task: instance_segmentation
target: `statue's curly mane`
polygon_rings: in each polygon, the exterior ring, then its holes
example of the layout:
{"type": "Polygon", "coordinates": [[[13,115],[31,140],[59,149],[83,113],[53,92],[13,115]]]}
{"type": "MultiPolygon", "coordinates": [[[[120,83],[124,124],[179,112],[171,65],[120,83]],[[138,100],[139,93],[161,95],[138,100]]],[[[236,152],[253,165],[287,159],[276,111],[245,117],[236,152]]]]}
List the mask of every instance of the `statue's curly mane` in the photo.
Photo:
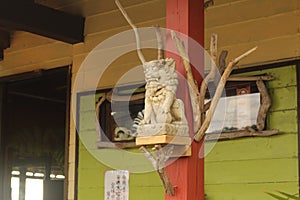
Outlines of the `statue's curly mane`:
{"type": "Polygon", "coordinates": [[[177,85],[178,85],[177,74],[175,68],[175,62],[172,58],[168,58],[166,59],[155,60],[148,62],[144,63],[144,69],[146,84],[147,82],[146,89],[151,89],[149,90],[156,88],[160,89],[164,88],[168,90],[173,92],[174,94],[176,93],[177,85]]]}

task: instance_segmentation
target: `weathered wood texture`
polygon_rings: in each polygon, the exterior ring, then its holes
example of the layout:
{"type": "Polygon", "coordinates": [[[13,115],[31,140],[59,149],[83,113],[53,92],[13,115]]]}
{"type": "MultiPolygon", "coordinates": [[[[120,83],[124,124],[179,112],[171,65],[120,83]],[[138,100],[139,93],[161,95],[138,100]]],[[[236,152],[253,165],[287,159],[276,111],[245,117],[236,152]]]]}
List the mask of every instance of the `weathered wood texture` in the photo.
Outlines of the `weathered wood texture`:
{"type": "MultiPolygon", "coordinates": [[[[218,142],[206,158],[205,173],[206,171],[206,182],[205,191],[208,198],[213,200],[218,199],[273,199],[265,194],[266,191],[272,191],[281,190],[296,194],[298,189],[297,183],[298,177],[297,124],[296,72],[296,66],[287,66],[287,67],[271,69],[247,73],[244,75],[264,74],[273,75],[275,79],[267,82],[267,86],[273,103],[270,109],[267,120],[267,128],[281,130],[282,134],[264,138],[245,138],[237,140],[218,142]]],[[[213,143],[207,143],[208,147],[213,143]]]]}

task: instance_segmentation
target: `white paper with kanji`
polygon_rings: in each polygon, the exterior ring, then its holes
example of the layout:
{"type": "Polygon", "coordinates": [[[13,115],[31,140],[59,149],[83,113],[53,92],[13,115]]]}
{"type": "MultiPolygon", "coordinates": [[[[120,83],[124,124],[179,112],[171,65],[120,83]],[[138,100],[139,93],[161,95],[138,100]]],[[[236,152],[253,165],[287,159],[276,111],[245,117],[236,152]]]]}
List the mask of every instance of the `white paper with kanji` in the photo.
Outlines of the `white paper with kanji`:
{"type": "Polygon", "coordinates": [[[111,171],[106,171],[105,176],[105,200],[129,200],[129,171],[125,170],[109,170],[111,171]]]}

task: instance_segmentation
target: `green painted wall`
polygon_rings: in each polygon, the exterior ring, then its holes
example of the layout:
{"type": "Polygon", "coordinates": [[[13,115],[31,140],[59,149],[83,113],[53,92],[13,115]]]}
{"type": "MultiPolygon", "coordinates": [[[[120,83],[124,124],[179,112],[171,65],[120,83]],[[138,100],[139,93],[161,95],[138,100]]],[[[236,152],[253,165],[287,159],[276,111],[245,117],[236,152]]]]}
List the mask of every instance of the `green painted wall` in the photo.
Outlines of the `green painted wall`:
{"type": "MultiPolygon", "coordinates": [[[[250,200],[257,199],[262,200],[273,199],[264,192],[273,192],[280,190],[291,193],[297,193],[298,189],[297,126],[296,69],[295,65],[285,67],[252,72],[244,75],[257,74],[266,74],[273,75],[276,79],[267,83],[273,104],[268,117],[267,125],[269,129],[278,129],[283,132],[281,135],[263,138],[245,138],[229,141],[222,141],[217,143],[214,148],[205,159],[205,187],[206,199],[211,200],[250,200]]],[[[90,148],[89,152],[80,141],[79,148],[78,173],[78,200],[89,200],[104,199],[104,175],[105,171],[110,169],[94,158],[91,154],[101,156],[98,149],[94,148],[90,148]]],[[[160,179],[157,174],[153,173],[137,174],[132,173],[130,176],[130,200],[146,200],[163,199],[164,194],[160,179]]],[[[97,138],[93,128],[95,123],[93,115],[93,102],[96,96],[83,96],[80,102],[80,135],[84,134],[83,142],[90,147],[94,146],[97,138]]],[[[121,162],[128,160],[125,155],[115,152],[121,162]]],[[[146,159],[139,163],[140,166],[151,167],[146,159]]],[[[128,167],[135,165],[135,161],[131,160],[128,162],[128,167]]]]}
{"type": "MultiPolygon", "coordinates": [[[[79,153],[78,179],[78,200],[95,200],[104,199],[104,174],[106,170],[111,170],[111,168],[107,167],[101,163],[96,159],[80,144],[81,147],[79,153]]],[[[133,200],[143,199],[144,200],[163,199],[164,192],[161,183],[157,174],[152,172],[153,173],[137,174],[130,174],[129,189],[130,187],[130,199],[133,200]]]]}
{"type": "Polygon", "coordinates": [[[274,192],[278,190],[285,191],[294,194],[298,192],[298,157],[297,142],[298,138],[297,133],[297,115],[296,66],[288,66],[286,67],[278,68],[252,72],[244,75],[257,74],[266,74],[273,75],[276,79],[267,83],[273,104],[270,110],[267,122],[268,129],[279,129],[282,133],[281,135],[263,138],[245,138],[229,141],[218,142],[205,160],[205,191],[208,200],[251,200],[255,199],[262,200],[273,199],[264,192],[274,192]]]}

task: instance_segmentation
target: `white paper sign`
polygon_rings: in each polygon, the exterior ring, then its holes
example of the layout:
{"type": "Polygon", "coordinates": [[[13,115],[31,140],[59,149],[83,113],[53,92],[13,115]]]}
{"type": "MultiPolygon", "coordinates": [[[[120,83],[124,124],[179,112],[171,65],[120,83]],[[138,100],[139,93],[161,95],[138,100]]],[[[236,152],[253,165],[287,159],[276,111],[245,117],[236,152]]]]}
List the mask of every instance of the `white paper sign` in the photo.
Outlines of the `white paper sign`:
{"type": "Polygon", "coordinates": [[[129,171],[125,170],[112,170],[110,171],[106,171],[105,176],[105,200],[129,200],[129,171]]]}
{"type": "Polygon", "coordinates": [[[239,129],[241,129],[247,126],[251,126],[256,124],[256,121],[260,105],[260,93],[254,93],[250,94],[240,95],[220,98],[219,102],[208,130],[208,133],[212,132],[217,131],[225,127],[233,127],[239,129]]]}

